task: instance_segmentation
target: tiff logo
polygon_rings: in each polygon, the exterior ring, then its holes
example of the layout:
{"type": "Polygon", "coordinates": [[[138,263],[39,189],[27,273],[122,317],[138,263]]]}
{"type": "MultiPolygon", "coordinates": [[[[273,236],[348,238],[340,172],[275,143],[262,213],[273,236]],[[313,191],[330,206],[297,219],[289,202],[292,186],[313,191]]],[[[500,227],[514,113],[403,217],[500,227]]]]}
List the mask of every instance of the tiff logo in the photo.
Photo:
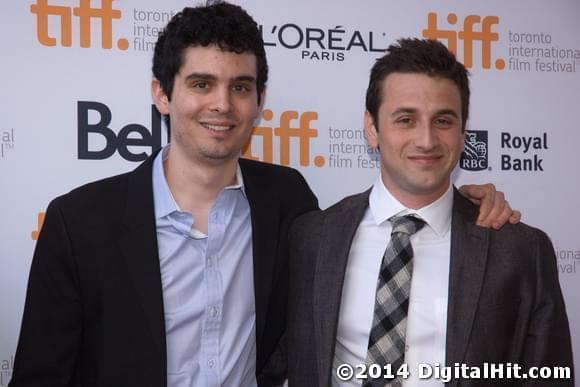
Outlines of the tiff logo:
{"type": "MultiPolygon", "coordinates": [[[[79,31],[80,47],[85,48],[91,48],[91,24],[94,19],[100,20],[101,34],[101,47],[104,49],[111,49],[113,44],[113,20],[122,18],[121,10],[113,9],[112,4],[114,0],[100,0],[100,7],[91,7],[91,0],[79,0],[79,5],[76,7],[48,4],[48,0],[36,0],[36,2],[30,6],[31,13],[36,15],[37,33],[37,39],[42,45],[52,47],[57,45],[57,39],[49,33],[51,20],[57,17],[60,23],[56,25],[60,30],[60,44],[64,47],[71,47],[73,40],[73,16],[77,17],[79,24],[79,31]]],[[[127,50],[129,47],[129,40],[122,38],[116,41],[117,47],[121,50],[127,50]]]]}
{"type": "MultiPolygon", "coordinates": [[[[423,37],[429,39],[438,40],[443,39],[447,41],[447,46],[450,51],[457,55],[458,44],[458,40],[461,40],[463,44],[463,63],[466,68],[473,68],[474,46],[474,42],[481,42],[481,67],[484,69],[491,69],[492,43],[499,40],[499,34],[492,31],[492,26],[499,23],[499,16],[489,16],[481,17],[477,15],[469,15],[464,18],[462,28],[458,31],[455,29],[440,29],[438,25],[438,14],[431,11],[428,15],[427,28],[422,31],[423,37]],[[479,28],[474,28],[479,24],[479,28]]],[[[458,16],[454,13],[449,13],[447,17],[447,21],[451,26],[455,26],[458,22],[458,16]]],[[[502,58],[495,61],[495,68],[501,70],[505,68],[505,62],[502,58]]]]}
{"type": "Polygon", "coordinates": [[[41,230],[44,223],[46,213],[45,212],[41,212],[37,214],[37,222],[36,229],[31,232],[31,239],[35,241],[38,240],[39,235],[41,230]]]}
{"type": "MultiPolygon", "coordinates": [[[[318,114],[315,112],[305,112],[300,114],[296,111],[291,110],[280,113],[279,125],[277,127],[263,126],[253,127],[252,136],[250,140],[243,150],[243,157],[250,159],[263,161],[271,163],[275,161],[273,157],[275,146],[274,139],[277,138],[279,146],[279,163],[286,166],[290,165],[291,139],[294,138],[298,140],[300,166],[309,166],[311,161],[310,156],[310,139],[318,137],[318,130],[311,127],[311,122],[318,119],[318,114]],[[262,152],[261,157],[254,155],[252,148],[252,144],[256,140],[262,142],[262,152]],[[295,120],[297,125],[293,124],[295,120]]],[[[274,117],[273,111],[269,109],[265,109],[262,114],[263,122],[270,122],[274,117]]],[[[325,163],[325,158],[319,155],[313,158],[314,165],[321,168],[325,163]]]]}

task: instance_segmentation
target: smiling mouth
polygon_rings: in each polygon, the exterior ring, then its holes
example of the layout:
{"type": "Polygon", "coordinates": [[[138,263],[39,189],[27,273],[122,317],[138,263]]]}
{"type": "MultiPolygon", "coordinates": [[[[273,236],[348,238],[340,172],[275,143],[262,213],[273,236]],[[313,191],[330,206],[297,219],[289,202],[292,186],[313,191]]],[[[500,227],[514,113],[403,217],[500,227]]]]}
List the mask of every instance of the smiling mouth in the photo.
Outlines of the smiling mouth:
{"type": "Polygon", "coordinates": [[[422,164],[431,164],[438,163],[442,158],[442,156],[432,155],[428,156],[411,156],[408,158],[412,161],[422,164]]]}
{"type": "Polygon", "coordinates": [[[207,129],[216,132],[225,132],[231,130],[236,126],[234,125],[215,124],[207,123],[203,123],[202,121],[201,126],[202,126],[207,129]]]}

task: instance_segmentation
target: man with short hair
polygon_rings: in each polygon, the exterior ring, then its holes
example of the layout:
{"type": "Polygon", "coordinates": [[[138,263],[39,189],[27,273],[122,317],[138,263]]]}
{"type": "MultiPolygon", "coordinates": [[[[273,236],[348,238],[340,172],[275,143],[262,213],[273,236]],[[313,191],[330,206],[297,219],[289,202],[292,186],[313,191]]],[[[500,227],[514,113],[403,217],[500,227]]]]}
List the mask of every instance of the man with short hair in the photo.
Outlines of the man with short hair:
{"type": "Polygon", "coordinates": [[[553,246],[544,232],[523,224],[507,225],[498,231],[476,226],[477,208],[458,193],[451,183],[451,175],[463,150],[470,95],[467,70],[441,42],[415,39],[401,39],[372,68],[366,100],[365,133],[370,145],[380,151],[381,173],[373,186],[365,192],[344,199],[325,211],[309,213],[298,218],[291,229],[289,316],[288,329],[290,386],[362,385],[367,386],[442,386],[446,381],[434,372],[438,365],[479,367],[480,379],[468,372],[453,378],[452,386],[490,386],[506,382],[522,385],[574,386],[574,379],[487,379],[484,372],[485,362],[503,366],[503,378],[509,378],[510,364],[522,367],[520,375],[534,367],[573,367],[569,327],[559,283],[553,246]]]}
{"type": "MultiPolygon", "coordinates": [[[[22,327],[10,387],[93,386],[113,387],[270,386],[282,384],[287,373],[284,340],[287,298],[287,231],[295,216],[318,208],[317,200],[302,176],[293,169],[239,158],[263,106],[268,69],[262,37],[256,23],[241,7],[220,1],[178,12],[157,40],[153,61],[152,95],[159,111],[171,121],[170,143],[133,171],[80,187],[50,202],[31,268],[22,327]]],[[[493,207],[494,189],[488,186],[483,221],[504,223],[512,213],[500,193],[493,207]]],[[[478,187],[472,187],[473,196],[479,196],[478,187]]]]}

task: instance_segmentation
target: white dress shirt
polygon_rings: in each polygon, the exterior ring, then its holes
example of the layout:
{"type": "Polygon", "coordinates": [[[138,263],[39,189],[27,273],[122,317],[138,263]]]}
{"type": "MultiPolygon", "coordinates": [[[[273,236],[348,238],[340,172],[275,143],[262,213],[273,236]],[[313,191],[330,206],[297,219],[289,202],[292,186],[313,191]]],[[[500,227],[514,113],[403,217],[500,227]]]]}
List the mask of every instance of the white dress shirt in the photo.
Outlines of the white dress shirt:
{"type": "Polygon", "coordinates": [[[342,293],[332,377],[333,385],[340,386],[360,386],[362,381],[353,378],[347,383],[336,378],[336,369],[340,364],[347,363],[352,366],[365,363],[369,338],[374,312],[376,287],[383,255],[390,238],[392,226],[388,219],[396,215],[416,214],[427,223],[424,228],[410,237],[414,253],[412,281],[406,332],[406,346],[405,361],[411,376],[403,382],[403,386],[438,387],[444,386],[442,382],[434,379],[418,380],[418,364],[444,364],[450,255],[450,236],[453,195],[452,186],[436,201],[418,210],[407,209],[390,194],[379,177],[373,187],[369,197],[369,205],[354,237],[349,256],[342,293]]]}

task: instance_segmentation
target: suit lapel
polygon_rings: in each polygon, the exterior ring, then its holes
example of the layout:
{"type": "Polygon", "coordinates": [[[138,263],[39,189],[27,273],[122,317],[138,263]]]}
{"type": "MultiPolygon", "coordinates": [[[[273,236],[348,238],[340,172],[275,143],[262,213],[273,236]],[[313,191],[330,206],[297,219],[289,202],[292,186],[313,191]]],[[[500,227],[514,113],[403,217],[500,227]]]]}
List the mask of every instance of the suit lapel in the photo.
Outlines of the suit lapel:
{"type": "Polygon", "coordinates": [[[244,188],[247,195],[251,213],[254,280],[254,288],[256,308],[256,342],[260,343],[263,336],[267,314],[267,306],[269,302],[270,292],[276,260],[279,229],[280,205],[278,194],[272,191],[271,183],[252,172],[251,165],[240,160],[244,183],[244,188]]]}
{"type": "Polygon", "coordinates": [[[451,238],[451,244],[448,311],[447,316],[446,365],[451,365],[456,362],[463,363],[470,338],[473,324],[483,284],[487,260],[490,229],[475,226],[475,221],[477,217],[477,208],[455,190],[454,197],[451,238]]]}
{"type": "Polygon", "coordinates": [[[152,184],[152,165],[156,153],[129,175],[123,227],[120,231],[120,246],[128,268],[129,276],[137,293],[147,321],[162,358],[163,369],[165,373],[166,350],[163,301],[161,277],[158,253],[152,184]]]}
{"type": "Polygon", "coordinates": [[[319,385],[330,385],[332,362],[335,347],[342,290],[351,244],[359,224],[368,206],[368,200],[370,189],[363,193],[346,199],[339,204],[336,208],[328,210],[322,226],[321,241],[317,258],[316,270],[314,280],[314,288],[313,309],[315,329],[316,346],[319,374],[319,385]]]}

